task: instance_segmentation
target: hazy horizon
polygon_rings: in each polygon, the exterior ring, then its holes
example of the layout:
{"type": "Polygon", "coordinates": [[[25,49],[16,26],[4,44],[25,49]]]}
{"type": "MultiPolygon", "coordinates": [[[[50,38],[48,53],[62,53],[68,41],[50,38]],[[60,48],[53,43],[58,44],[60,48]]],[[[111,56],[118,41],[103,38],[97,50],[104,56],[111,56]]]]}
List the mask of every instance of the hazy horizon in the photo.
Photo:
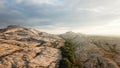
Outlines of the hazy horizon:
{"type": "Polygon", "coordinates": [[[88,34],[93,35],[108,35],[119,36],[120,34],[120,30],[119,32],[120,26],[120,10],[119,5],[120,7],[120,0],[0,0],[0,28],[5,27],[9,25],[19,25],[34,28],[40,31],[56,34],[64,33],[68,31],[72,31],[78,33],[88,34]]]}

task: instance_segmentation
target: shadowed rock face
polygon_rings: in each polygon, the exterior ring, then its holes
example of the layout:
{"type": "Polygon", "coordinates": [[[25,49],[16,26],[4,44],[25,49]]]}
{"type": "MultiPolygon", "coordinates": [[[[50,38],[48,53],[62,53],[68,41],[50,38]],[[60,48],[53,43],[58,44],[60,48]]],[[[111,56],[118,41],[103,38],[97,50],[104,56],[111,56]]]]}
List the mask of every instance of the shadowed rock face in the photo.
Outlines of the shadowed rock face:
{"type": "Polygon", "coordinates": [[[61,52],[58,48],[62,46],[63,46],[64,42],[60,37],[50,34],[44,32],[40,32],[36,30],[32,29],[28,29],[23,27],[12,25],[13,26],[8,26],[7,28],[3,29],[0,30],[0,68],[56,68],[58,67],[58,63],[61,58],[61,52]]]}
{"type": "Polygon", "coordinates": [[[71,32],[67,32],[67,33],[60,35],[62,37],[66,39],[71,41],[74,45],[75,55],[76,53],[76,58],[80,66],[84,68],[120,68],[120,38],[109,37],[91,36],[84,35],[71,32]]]}

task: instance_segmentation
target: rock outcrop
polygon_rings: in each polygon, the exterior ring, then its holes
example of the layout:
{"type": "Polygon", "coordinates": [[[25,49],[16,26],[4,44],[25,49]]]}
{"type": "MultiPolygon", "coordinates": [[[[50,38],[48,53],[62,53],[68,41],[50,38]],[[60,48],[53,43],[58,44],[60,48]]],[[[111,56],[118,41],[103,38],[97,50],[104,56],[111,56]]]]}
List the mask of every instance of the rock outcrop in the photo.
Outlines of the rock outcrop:
{"type": "Polygon", "coordinates": [[[30,29],[19,26],[11,25],[13,26],[8,26],[7,28],[3,29],[0,30],[0,68],[57,68],[58,66],[59,60],[60,60],[62,56],[61,57],[61,52],[58,48],[62,46],[63,46],[64,42],[61,38],[55,35],[49,34],[44,32],[40,32],[36,30],[32,29],[30,29]]]}

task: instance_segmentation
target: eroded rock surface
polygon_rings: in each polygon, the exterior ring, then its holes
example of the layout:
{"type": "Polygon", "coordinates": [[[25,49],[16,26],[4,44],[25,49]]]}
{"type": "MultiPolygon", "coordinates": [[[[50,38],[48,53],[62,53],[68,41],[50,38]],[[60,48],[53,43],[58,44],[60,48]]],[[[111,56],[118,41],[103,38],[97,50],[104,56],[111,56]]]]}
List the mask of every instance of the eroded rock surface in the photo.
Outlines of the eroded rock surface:
{"type": "Polygon", "coordinates": [[[58,48],[62,46],[63,46],[64,42],[60,37],[50,34],[44,32],[40,32],[36,30],[32,29],[28,29],[23,27],[17,26],[13,25],[15,26],[8,26],[7,28],[3,29],[1,29],[0,34],[0,68],[57,68],[58,66],[59,61],[61,58],[61,52],[58,48]]]}
{"type": "Polygon", "coordinates": [[[30,29],[18,26],[8,26],[8,27],[4,29],[0,29],[0,68],[58,68],[59,64],[59,60],[60,61],[62,57],[61,55],[61,51],[58,49],[62,46],[63,46],[65,41],[62,39],[63,38],[67,40],[67,39],[74,44],[73,47],[73,48],[75,51],[76,60],[77,60],[79,67],[86,68],[120,68],[120,38],[106,37],[86,36],[88,35],[79,34],[72,32],[68,32],[65,34],[59,35],[61,36],[59,37],[55,35],[37,31],[38,30],[30,29]]]}

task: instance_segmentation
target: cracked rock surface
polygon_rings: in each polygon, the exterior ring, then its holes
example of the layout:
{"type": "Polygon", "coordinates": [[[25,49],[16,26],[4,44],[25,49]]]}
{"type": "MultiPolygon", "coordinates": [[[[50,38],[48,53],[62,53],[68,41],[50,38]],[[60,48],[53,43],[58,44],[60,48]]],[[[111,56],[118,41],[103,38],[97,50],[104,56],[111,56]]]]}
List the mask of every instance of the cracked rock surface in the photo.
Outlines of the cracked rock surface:
{"type": "Polygon", "coordinates": [[[8,28],[2,29],[0,31],[0,68],[57,68],[58,66],[59,61],[61,58],[61,52],[58,48],[62,46],[63,46],[64,42],[60,37],[50,34],[44,32],[40,32],[36,30],[32,29],[30,29],[18,26],[13,25],[11,26],[6,27],[8,28]]]}

